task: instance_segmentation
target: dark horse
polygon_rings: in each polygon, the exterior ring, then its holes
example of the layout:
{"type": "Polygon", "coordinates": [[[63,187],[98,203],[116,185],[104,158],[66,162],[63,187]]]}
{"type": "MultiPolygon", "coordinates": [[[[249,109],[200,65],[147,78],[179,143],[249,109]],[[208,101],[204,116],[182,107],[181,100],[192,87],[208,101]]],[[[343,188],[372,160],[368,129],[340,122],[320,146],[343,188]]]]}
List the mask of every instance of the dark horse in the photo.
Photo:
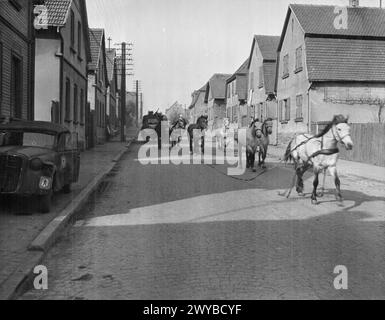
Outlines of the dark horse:
{"type": "Polygon", "coordinates": [[[192,155],[193,151],[193,142],[197,142],[197,141],[200,137],[201,141],[201,149],[202,155],[204,152],[204,143],[205,131],[208,127],[208,116],[200,116],[197,120],[197,124],[192,124],[188,127],[188,131],[190,144],[190,152],[192,155]],[[196,134],[198,131],[199,133],[199,137],[195,136],[194,138],[194,130],[196,134]]]}
{"type": "Polygon", "coordinates": [[[183,118],[179,118],[173,125],[170,129],[170,133],[171,147],[173,147],[177,144],[181,142],[182,136],[182,130],[185,130],[187,125],[187,120],[186,120],[183,118]]]}

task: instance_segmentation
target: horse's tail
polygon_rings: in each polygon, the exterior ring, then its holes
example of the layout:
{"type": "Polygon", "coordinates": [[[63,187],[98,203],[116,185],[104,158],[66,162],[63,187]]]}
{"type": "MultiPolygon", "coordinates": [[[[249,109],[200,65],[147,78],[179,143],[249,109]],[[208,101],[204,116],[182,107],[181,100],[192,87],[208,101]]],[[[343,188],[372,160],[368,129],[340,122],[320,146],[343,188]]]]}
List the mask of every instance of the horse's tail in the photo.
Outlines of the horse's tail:
{"type": "Polygon", "coordinates": [[[292,142],[294,141],[291,141],[288,146],[284,155],[284,160],[287,164],[287,162],[291,162],[293,159],[293,157],[291,153],[292,151],[292,142]]]}

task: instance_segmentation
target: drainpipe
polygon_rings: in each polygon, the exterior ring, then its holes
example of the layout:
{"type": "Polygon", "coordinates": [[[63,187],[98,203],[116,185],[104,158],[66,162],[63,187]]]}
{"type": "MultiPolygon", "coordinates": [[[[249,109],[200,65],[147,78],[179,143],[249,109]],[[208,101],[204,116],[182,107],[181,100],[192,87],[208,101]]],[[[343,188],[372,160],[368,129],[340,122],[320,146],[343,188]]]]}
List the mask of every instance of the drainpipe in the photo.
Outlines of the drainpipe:
{"type": "Polygon", "coordinates": [[[312,82],[311,82],[307,90],[308,104],[308,133],[311,133],[311,114],[310,97],[310,91],[313,84],[312,82]]]}

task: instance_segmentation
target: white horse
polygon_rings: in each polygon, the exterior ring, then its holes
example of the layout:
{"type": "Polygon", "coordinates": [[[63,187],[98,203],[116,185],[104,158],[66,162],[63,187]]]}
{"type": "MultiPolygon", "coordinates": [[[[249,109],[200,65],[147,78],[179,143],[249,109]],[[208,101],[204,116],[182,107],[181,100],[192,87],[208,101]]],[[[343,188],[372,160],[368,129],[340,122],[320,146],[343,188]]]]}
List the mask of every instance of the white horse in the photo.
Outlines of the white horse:
{"type": "MultiPolygon", "coordinates": [[[[336,165],[338,160],[339,151],[337,147],[337,143],[342,143],[347,150],[352,150],[354,145],[350,135],[350,128],[347,118],[341,115],[336,115],[320,134],[316,135],[301,134],[295,137],[288,145],[284,158],[285,162],[293,160],[295,165],[295,173],[292,186],[287,196],[288,198],[295,184],[297,193],[303,196],[303,191],[304,187],[303,180],[303,174],[311,167],[313,167],[314,177],[312,198],[312,204],[318,204],[317,197],[317,189],[319,182],[319,174],[323,171],[326,175],[327,168],[334,179],[337,192],[337,200],[342,201],[340,185],[340,180],[338,176],[336,165]]],[[[325,175],[324,177],[325,184],[325,175]]]]}
{"type": "Polygon", "coordinates": [[[230,120],[226,117],[223,121],[223,127],[219,128],[215,130],[216,143],[217,149],[222,150],[226,153],[226,150],[229,145],[231,141],[230,140],[233,135],[232,133],[231,135],[230,120]]]}

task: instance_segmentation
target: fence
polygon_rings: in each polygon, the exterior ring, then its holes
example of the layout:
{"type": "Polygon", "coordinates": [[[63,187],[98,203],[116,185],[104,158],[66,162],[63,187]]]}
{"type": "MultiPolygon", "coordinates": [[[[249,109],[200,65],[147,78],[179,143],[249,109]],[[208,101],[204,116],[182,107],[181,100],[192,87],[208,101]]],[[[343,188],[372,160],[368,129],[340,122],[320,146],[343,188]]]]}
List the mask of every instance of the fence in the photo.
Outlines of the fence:
{"type": "MultiPolygon", "coordinates": [[[[385,124],[375,123],[369,123],[365,124],[351,124],[351,136],[354,143],[354,149],[348,152],[344,147],[340,147],[340,158],[346,160],[361,162],[385,167],[385,124]]],[[[312,128],[314,132],[321,130],[325,126],[322,124],[318,124],[313,127],[312,128]]]]}

